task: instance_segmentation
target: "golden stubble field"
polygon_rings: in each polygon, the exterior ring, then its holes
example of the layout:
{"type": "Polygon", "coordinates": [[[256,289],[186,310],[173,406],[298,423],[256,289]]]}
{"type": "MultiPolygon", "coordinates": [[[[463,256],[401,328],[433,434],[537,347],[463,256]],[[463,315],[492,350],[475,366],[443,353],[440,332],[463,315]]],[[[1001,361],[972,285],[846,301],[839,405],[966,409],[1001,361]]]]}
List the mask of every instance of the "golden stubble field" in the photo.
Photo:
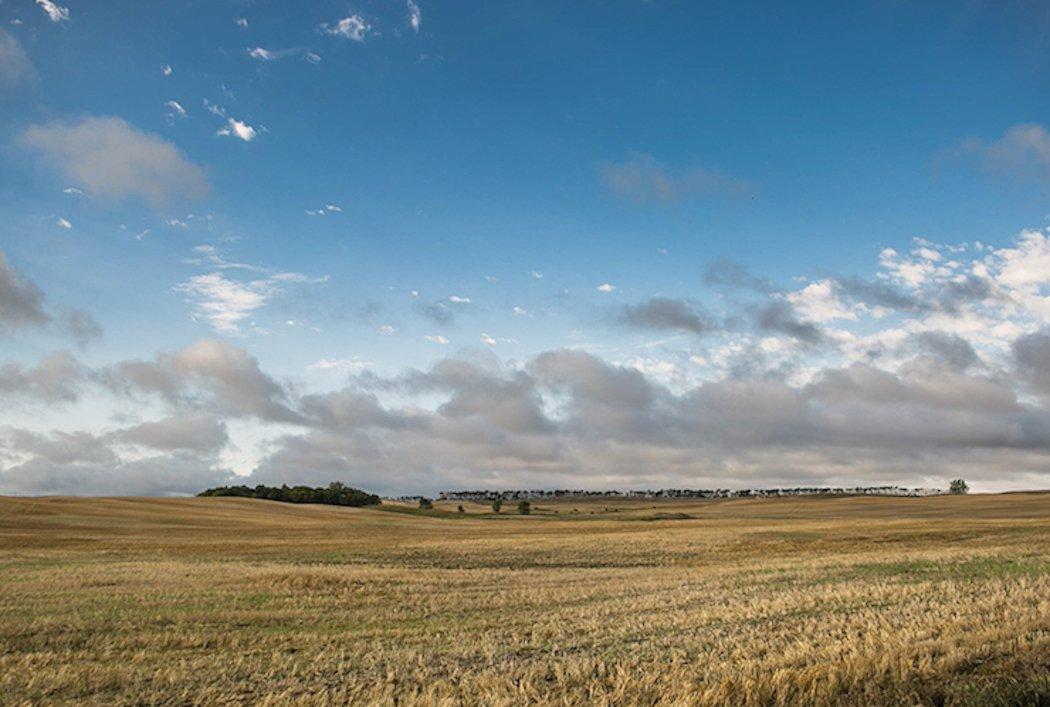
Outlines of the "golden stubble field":
{"type": "Polygon", "coordinates": [[[23,704],[346,704],[1047,704],[1050,694],[1050,493],[966,497],[786,499],[679,502],[599,501],[535,502],[532,516],[492,515],[486,505],[442,504],[429,516],[401,507],[353,509],[237,499],[0,499],[0,703],[23,704]]]}

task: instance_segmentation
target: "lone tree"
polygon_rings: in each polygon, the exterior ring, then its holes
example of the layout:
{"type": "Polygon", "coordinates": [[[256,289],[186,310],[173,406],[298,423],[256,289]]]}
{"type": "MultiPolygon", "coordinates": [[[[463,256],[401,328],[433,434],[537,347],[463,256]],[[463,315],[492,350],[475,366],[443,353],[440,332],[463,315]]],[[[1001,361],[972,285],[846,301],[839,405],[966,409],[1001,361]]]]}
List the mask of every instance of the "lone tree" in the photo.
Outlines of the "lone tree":
{"type": "Polygon", "coordinates": [[[523,500],[518,503],[517,509],[519,514],[524,515],[529,515],[531,512],[531,504],[527,501],[523,500]]]}
{"type": "Polygon", "coordinates": [[[457,509],[459,513],[465,513],[465,509],[464,509],[463,505],[459,504],[457,509]]]}
{"type": "Polygon", "coordinates": [[[428,510],[433,509],[433,504],[431,500],[425,497],[419,499],[419,508],[421,509],[428,510]]]}
{"type": "Polygon", "coordinates": [[[967,494],[969,489],[968,485],[964,479],[955,479],[950,482],[949,493],[957,495],[967,494]]]}
{"type": "Polygon", "coordinates": [[[493,500],[491,506],[494,513],[500,513],[502,506],[502,500],[497,498],[493,500]]]}

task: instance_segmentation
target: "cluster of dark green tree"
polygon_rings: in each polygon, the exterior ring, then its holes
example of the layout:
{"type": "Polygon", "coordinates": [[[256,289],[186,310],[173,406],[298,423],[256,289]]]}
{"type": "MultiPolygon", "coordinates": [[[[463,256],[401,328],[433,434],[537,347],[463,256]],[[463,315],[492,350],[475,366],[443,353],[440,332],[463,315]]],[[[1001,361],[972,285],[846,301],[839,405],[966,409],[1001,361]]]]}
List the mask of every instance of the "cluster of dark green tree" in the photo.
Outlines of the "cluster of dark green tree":
{"type": "Polygon", "coordinates": [[[327,487],[288,486],[272,487],[261,485],[250,487],[245,485],[220,487],[208,489],[197,495],[202,497],[213,496],[227,496],[253,498],[296,503],[314,503],[347,506],[360,506],[377,505],[381,503],[380,497],[355,488],[349,487],[339,482],[333,482],[327,487]]]}

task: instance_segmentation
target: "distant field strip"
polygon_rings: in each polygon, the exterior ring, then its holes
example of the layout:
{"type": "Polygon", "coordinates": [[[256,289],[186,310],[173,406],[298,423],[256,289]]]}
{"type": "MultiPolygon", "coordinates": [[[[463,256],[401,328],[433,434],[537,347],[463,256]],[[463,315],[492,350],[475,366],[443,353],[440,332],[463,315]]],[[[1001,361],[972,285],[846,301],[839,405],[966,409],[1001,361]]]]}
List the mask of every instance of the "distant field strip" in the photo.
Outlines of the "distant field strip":
{"type": "Polygon", "coordinates": [[[0,703],[205,704],[248,702],[268,704],[854,704],[1048,704],[1050,695],[1050,494],[964,497],[771,499],[715,501],[536,501],[533,516],[495,515],[483,504],[439,503],[433,512],[292,505],[245,499],[0,499],[0,703]]]}

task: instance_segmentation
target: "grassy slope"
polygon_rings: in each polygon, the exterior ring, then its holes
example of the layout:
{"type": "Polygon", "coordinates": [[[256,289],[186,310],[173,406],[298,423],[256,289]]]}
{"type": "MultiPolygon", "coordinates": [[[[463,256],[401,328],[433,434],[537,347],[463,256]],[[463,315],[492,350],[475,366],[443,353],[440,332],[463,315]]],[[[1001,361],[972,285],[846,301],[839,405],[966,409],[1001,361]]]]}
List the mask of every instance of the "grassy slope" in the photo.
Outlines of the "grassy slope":
{"type": "Polygon", "coordinates": [[[0,499],[0,694],[13,701],[210,702],[271,698],[278,701],[575,702],[837,703],[964,702],[1050,698],[1050,494],[965,497],[778,499],[685,502],[583,501],[533,502],[535,516],[493,515],[482,504],[440,504],[433,515],[231,499],[0,499]],[[680,519],[652,520],[670,512],[680,519]]]}

